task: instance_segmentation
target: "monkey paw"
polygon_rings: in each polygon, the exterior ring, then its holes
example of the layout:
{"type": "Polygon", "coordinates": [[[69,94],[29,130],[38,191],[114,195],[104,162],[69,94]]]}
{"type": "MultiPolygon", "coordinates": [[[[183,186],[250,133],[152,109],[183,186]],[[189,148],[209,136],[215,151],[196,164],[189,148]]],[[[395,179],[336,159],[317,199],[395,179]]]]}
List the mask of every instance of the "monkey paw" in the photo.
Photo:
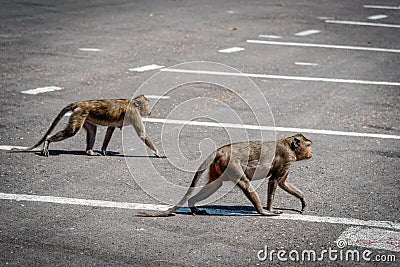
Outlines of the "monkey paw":
{"type": "Polygon", "coordinates": [[[274,214],[279,214],[277,215],[284,213],[282,211],[273,210],[269,212],[272,212],[274,214]]]}
{"type": "Polygon", "coordinates": [[[302,201],[302,208],[300,213],[303,213],[307,205],[304,199],[302,201]]]}
{"type": "Polygon", "coordinates": [[[155,153],[154,151],[154,155],[158,158],[166,158],[166,156],[162,156],[157,150],[155,153]]]}
{"type": "Polygon", "coordinates": [[[47,157],[49,156],[49,151],[47,149],[43,149],[41,152],[41,155],[47,157]]]}
{"type": "Polygon", "coordinates": [[[94,150],[89,150],[85,152],[87,153],[86,154],[90,156],[101,156],[101,154],[97,152],[92,151],[94,150]]]}
{"type": "Polygon", "coordinates": [[[192,207],[191,210],[191,214],[194,215],[211,215],[205,210],[200,210],[195,207],[192,207]]]}
{"type": "Polygon", "coordinates": [[[266,216],[278,216],[284,212],[280,211],[272,210],[266,211],[268,210],[263,210],[261,213],[260,211],[261,215],[266,216]]]}

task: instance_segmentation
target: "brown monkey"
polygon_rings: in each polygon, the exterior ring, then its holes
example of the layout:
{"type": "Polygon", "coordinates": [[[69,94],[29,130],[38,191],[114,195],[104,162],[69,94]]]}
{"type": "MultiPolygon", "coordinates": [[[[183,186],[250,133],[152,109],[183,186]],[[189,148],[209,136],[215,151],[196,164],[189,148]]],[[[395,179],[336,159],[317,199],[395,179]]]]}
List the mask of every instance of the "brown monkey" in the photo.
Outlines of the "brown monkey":
{"type": "Polygon", "coordinates": [[[272,216],[279,215],[281,212],[272,209],[272,204],[276,189],[278,185],[287,192],[300,199],[302,206],[301,212],[303,212],[306,206],[304,195],[294,186],[287,179],[289,170],[293,162],[312,158],[311,142],[300,133],[291,137],[281,139],[275,142],[268,142],[254,141],[237,143],[226,145],[218,149],[205,160],[196,172],[189,189],[183,198],[174,206],[168,210],[160,212],[140,211],[141,214],[147,216],[167,216],[174,212],[188,200],[188,204],[191,210],[192,214],[207,214],[205,210],[200,210],[195,207],[196,203],[209,197],[221,187],[224,181],[232,181],[239,187],[261,215],[272,216]],[[266,178],[269,178],[268,184],[267,201],[267,210],[263,208],[258,194],[252,186],[250,181],[266,178]],[[209,179],[207,184],[194,196],[189,198],[193,191],[201,176],[208,166],[209,168],[209,179]],[[273,149],[275,145],[275,156],[270,166],[271,152],[273,149]]]}
{"type": "Polygon", "coordinates": [[[73,136],[83,127],[87,132],[87,137],[86,154],[91,156],[106,155],[106,149],[116,127],[121,128],[127,125],[132,125],[141,139],[154,153],[158,157],[162,157],[153,144],[146,131],[140,116],[149,116],[151,112],[148,99],[144,96],[140,95],[131,100],[127,99],[93,100],[81,101],[69,104],[60,112],[51,125],[49,129],[39,142],[33,146],[25,149],[14,148],[12,151],[30,151],[44,143],[44,146],[41,154],[45,156],[49,155],[48,149],[50,142],[58,142],[73,136]],[[97,125],[108,126],[101,150],[101,154],[93,151],[95,140],[97,125]],[[72,112],[67,125],[64,129],[50,137],[48,137],[62,117],[68,112],[72,112]]]}

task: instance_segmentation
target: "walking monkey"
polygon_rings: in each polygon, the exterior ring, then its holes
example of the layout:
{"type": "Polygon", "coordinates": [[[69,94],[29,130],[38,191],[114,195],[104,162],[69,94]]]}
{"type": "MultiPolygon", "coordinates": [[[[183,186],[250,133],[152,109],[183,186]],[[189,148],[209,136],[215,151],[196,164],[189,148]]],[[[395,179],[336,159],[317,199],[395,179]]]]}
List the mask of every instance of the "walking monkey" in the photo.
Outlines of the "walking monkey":
{"type": "Polygon", "coordinates": [[[289,170],[293,162],[312,158],[311,142],[301,134],[297,134],[293,136],[281,139],[275,142],[267,142],[255,141],[235,143],[226,145],[218,149],[203,162],[195,174],[190,186],[183,198],[174,206],[168,210],[159,212],[145,211],[139,212],[145,216],[155,217],[162,216],[167,216],[173,213],[181,207],[187,201],[193,215],[198,214],[207,215],[206,210],[200,210],[194,206],[196,203],[209,197],[221,187],[223,182],[228,181],[234,182],[244,193],[261,215],[270,216],[275,216],[281,213],[272,209],[272,204],[278,184],[283,190],[296,197],[301,201],[302,206],[301,213],[307,207],[303,193],[288,181],[288,176],[289,170]],[[267,210],[263,208],[258,194],[252,186],[250,181],[266,178],[269,178],[268,182],[267,199],[267,210]],[[209,176],[208,183],[194,196],[189,198],[197,184],[201,176],[208,166],[209,170],[209,176]],[[275,156],[271,166],[271,152],[275,147],[275,156]]]}
{"type": "Polygon", "coordinates": [[[155,147],[146,132],[140,116],[149,116],[151,112],[148,99],[145,96],[141,95],[136,97],[132,100],[128,99],[92,100],[81,101],[70,104],[64,108],[62,110],[55,119],[46,133],[39,142],[31,147],[25,149],[13,148],[11,151],[19,152],[32,150],[40,145],[44,143],[41,153],[44,157],[49,155],[48,147],[51,142],[58,142],[73,136],[83,127],[87,131],[86,148],[86,154],[90,156],[106,155],[106,150],[113,133],[116,127],[121,128],[127,125],[132,125],[140,138],[154,153],[157,157],[161,157],[160,153],[155,147]],[[93,148],[95,140],[97,125],[108,126],[100,153],[94,152],[93,148]],[[64,115],[69,112],[72,112],[66,127],[62,130],[50,137],[49,136],[64,115]]]}

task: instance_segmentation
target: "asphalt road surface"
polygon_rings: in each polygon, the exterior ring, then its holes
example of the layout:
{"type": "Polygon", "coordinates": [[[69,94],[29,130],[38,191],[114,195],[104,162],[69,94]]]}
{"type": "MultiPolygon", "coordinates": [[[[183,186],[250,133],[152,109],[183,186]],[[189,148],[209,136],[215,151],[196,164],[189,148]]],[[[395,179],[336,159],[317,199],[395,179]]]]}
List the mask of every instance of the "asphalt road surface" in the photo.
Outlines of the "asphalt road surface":
{"type": "MultiPolygon", "coordinates": [[[[343,1],[130,1],[126,0],[52,1],[1,1],[0,48],[0,115],[0,266],[346,266],[398,266],[400,260],[399,183],[400,165],[400,9],[398,1],[343,1]],[[289,179],[305,194],[308,204],[305,214],[299,214],[300,201],[278,188],[273,207],[285,213],[277,218],[259,216],[246,198],[238,189],[227,186],[214,197],[202,203],[211,216],[192,216],[184,206],[175,216],[164,218],[137,217],[137,209],[164,209],[182,197],[196,169],[213,148],[237,140],[282,138],[298,132],[313,140],[313,159],[293,164],[289,179]],[[85,99],[130,98],[139,94],[147,94],[153,106],[153,113],[145,122],[147,131],[165,158],[155,158],[130,128],[116,130],[109,146],[109,156],[89,157],[84,154],[86,136],[83,130],[74,137],[51,145],[48,159],[36,153],[8,153],[9,146],[30,146],[40,139],[60,110],[69,103],[85,99]]],[[[99,127],[95,149],[100,149],[106,127],[99,127]]],[[[265,205],[266,184],[255,183],[265,205]]],[[[56,130],[67,124],[64,118],[56,130]]]]}

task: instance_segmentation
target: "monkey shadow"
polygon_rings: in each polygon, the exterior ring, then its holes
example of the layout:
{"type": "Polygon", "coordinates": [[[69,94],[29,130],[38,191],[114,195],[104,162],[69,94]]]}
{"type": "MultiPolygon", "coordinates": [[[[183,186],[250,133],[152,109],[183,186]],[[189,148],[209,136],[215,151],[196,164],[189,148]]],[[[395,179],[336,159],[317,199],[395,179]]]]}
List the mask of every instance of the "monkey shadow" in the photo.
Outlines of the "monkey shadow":
{"type": "MultiPolygon", "coordinates": [[[[69,155],[86,156],[87,156],[85,151],[79,150],[49,150],[49,156],[69,155]]],[[[107,155],[105,157],[115,157],[134,158],[157,158],[156,156],[150,155],[128,155],[120,154],[119,152],[111,151],[107,151],[107,155]]],[[[34,154],[38,155],[42,155],[40,151],[34,151],[37,152],[34,154]]],[[[94,158],[98,157],[102,157],[104,156],[90,156],[94,158]]],[[[99,153],[101,152],[99,151],[94,151],[99,153]]]]}
{"type": "MultiPolygon", "coordinates": [[[[85,151],[81,151],[67,150],[49,150],[49,156],[69,155],[78,155],[83,156],[81,155],[86,155],[85,151]]],[[[41,156],[41,152],[39,151],[35,151],[36,153],[34,154],[41,156]]]]}
{"type": "Polygon", "coordinates": [[[107,155],[108,156],[118,157],[129,158],[159,158],[154,155],[127,155],[121,154],[118,152],[109,152],[108,150],[107,155]]]}
{"type": "MultiPolygon", "coordinates": [[[[203,206],[198,206],[199,210],[204,210],[209,214],[205,215],[195,215],[198,216],[259,216],[261,215],[257,212],[253,206],[226,206],[216,205],[212,206],[210,205],[207,205],[203,206]]],[[[176,212],[176,214],[191,215],[192,215],[191,211],[189,207],[180,207],[176,212]]],[[[290,211],[298,213],[302,213],[301,212],[300,210],[285,208],[274,208],[275,210],[284,211],[290,211]]]]}

